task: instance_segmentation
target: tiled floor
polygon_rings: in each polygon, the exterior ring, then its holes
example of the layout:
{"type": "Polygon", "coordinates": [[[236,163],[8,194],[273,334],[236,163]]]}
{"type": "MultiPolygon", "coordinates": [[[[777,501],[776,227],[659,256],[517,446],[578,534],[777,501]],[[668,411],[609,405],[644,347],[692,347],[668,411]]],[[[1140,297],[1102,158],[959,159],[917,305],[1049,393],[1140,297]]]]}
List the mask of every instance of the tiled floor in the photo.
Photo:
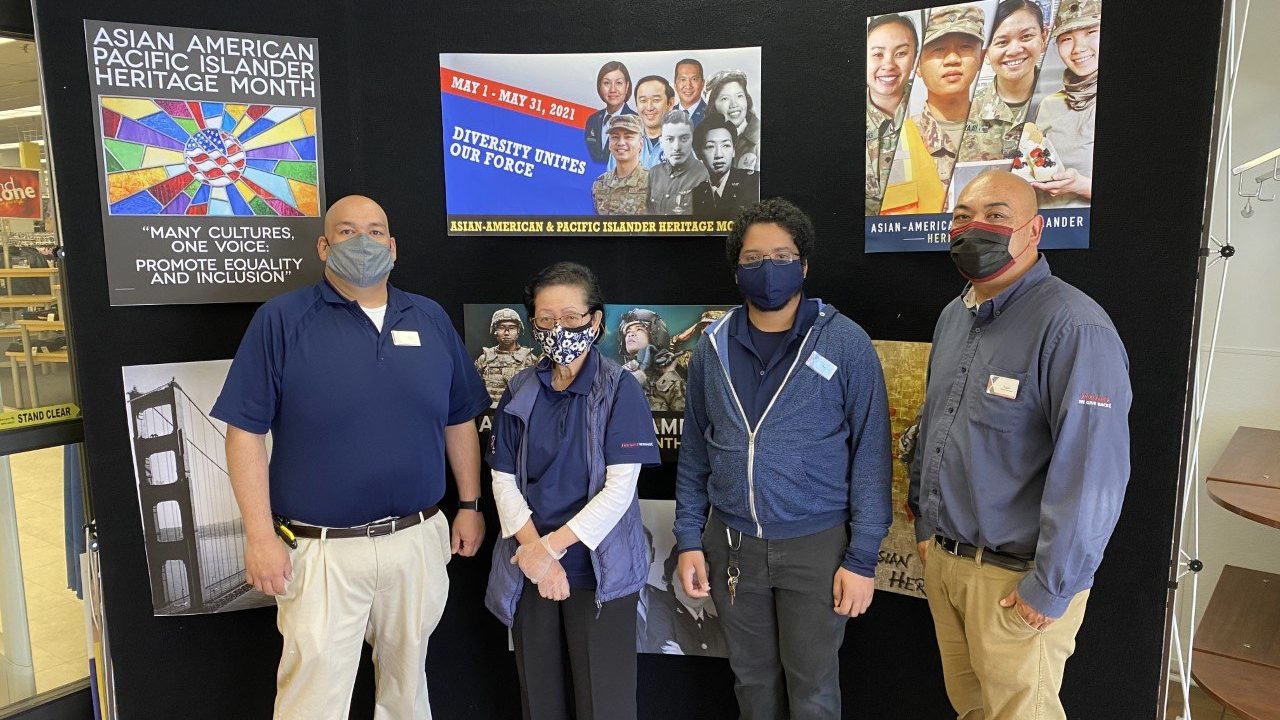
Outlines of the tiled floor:
{"type": "Polygon", "coordinates": [[[55,447],[10,456],[31,644],[38,693],[43,693],[84,677],[87,673],[87,655],[82,603],[67,586],[63,518],[63,447],[55,447]]]}

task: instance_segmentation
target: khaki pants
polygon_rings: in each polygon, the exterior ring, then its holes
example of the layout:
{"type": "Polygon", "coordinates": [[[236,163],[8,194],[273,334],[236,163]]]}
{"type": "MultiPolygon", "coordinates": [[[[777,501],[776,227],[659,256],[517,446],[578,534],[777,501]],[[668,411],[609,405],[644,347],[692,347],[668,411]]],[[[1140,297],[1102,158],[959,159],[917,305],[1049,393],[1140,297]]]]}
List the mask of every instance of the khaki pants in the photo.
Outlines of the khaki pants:
{"type": "Polygon", "coordinates": [[[353,686],[364,641],[372,644],[377,690],[374,720],[420,720],[431,717],[425,671],[428,640],[443,613],[449,581],[445,566],[451,556],[449,527],[442,513],[438,513],[425,522],[390,535],[372,538],[314,539],[298,538],[298,548],[291,551],[293,577],[284,594],[278,597],[278,626],[284,641],[277,679],[275,720],[347,720],[353,686]]]}
{"type": "Polygon", "coordinates": [[[1071,600],[1068,610],[1045,630],[1038,631],[1027,625],[1015,608],[1002,608],[998,602],[1010,594],[1028,571],[1017,572],[953,555],[933,543],[929,549],[925,570],[925,588],[936,631],[948,696],[960,720],[1066,720],[1058,695],[1066,662],[1075,649],[1075,637],[1083,619],[1089,590],[1083,591],[1071,600]]]}

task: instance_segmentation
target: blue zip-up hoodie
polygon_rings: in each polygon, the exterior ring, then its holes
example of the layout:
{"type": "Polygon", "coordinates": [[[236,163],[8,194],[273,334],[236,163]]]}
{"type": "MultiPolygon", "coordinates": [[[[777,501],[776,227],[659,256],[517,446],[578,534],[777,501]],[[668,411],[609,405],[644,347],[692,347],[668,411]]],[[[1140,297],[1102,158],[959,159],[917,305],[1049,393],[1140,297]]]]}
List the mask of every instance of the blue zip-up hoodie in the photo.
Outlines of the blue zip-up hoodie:
{"type": "Polygon", "coordinates": [[[728,526],[762,539],[781,539],[811,535],[847,521],[851,540],[842,566],[864,576],[874,575],[880,545],[891,523],[891,437],[883,373],[870,338],[857,324],[820,300],[818,314],[781,386],[755,427],[750,427],[730,380],[727,326],[739,306],[708,327],[690,361],[685,415],[676,485],[675,533],[680,551],[702,549],[702,530],[712,507],[728,526]]]}
{"type": "MultiPolygon", "coordinates": [[[[648,552],[639,507],[637,493],[618,522],[590,554],[597,583],[595,593],[597,609],[604,603],[638,592],[645,583],[648,572],[648,552]]],[[[619,384],[625,370],[615,362],[602,356],[588,397],[587,409],[588,455],[588,496],[593,497],[603,489],[607,468],[604,457],[604,436],[619,384]]],[[[487,608],[501,621],[510,628],[524,585],[524,576],[519,566],[509,563],[518,546],[518,540],[514,536],[498,539],[494,547],[485,601],[487,608]]],[[[522,431],[516,458],[516,478],[522,492],[526,489],[528,477],[526,468],[529,418],[540,390],[535,368],[526,368],[515,375],[507,386],[512,398],[504,409],[521,420],[522,431]]]]}

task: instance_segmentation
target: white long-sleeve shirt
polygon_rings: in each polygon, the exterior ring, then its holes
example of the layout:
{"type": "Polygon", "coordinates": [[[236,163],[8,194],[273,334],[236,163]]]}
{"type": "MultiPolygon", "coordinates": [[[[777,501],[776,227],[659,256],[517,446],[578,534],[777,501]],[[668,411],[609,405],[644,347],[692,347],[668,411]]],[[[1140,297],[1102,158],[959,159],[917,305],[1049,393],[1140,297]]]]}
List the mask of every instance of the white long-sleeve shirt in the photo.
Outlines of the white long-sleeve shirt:
{"type": "MultiPolygon", "coordinates": [[[[603,488],[578,512],[566,524],[587,548],[594,550],[620,520],[635,496],[641,464],[620,464],[606,466],[606,478],[603,488]]],[[[502,537],[514,536],[531,518],[532,512],[513,474],[492,470],[493,494],[499,515],[502,537]]]]}

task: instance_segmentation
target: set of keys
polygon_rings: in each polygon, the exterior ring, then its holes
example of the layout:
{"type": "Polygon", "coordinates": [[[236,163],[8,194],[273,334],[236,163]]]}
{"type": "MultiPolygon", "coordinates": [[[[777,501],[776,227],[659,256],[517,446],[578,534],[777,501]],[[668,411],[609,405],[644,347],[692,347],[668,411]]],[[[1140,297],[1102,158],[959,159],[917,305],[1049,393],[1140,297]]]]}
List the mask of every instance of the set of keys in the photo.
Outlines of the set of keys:
{"type": "Polygon", "coordinates": [[[742,536],[741,532],[738,533],[738,539],[736,544],[734,543],[732,530],[726,527],[726,535],[729,551],[728,565],[726,570],[727,578],[727,586],[730,605],[734,604],[736,593],[736,589],[739,582],[740,570],[738,562],[738,552],[741,546],[742,536]]]}

